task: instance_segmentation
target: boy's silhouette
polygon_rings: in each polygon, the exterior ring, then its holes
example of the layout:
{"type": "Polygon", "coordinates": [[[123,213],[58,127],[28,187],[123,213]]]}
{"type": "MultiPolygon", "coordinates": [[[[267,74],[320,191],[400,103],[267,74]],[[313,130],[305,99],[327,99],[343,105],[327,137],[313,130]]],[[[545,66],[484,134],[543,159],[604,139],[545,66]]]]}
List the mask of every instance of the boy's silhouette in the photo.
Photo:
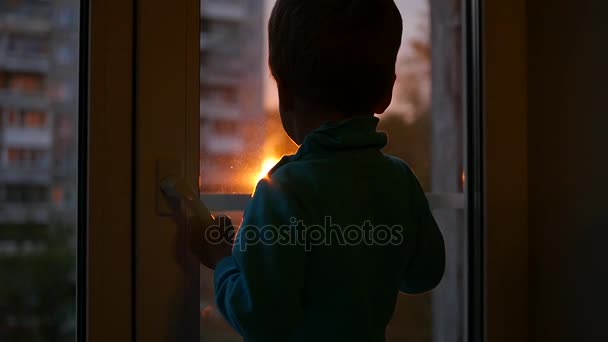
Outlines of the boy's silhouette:
{"type": "Polygon", "coordinates": [[[393,0],[277,0],[269,22],[270,68],[278,86],[281,118],[286,132],[300,147],[295,155],[284,157],[258,185],[237,235],[234,248],[199,238],[212,230],[195,230],[194,249],[207,266],[215,268],[215,286],[217,306],[229,323],[248,341],[384,341],[386,327],[393,313],[399,291],[416,294],[431,290],[440,282],[444,269],[444,243],[419,182],[404,161],[380,152],[387,143],[386,134],[375,131],[379,120],[373,115],[383,113],[390,103],[395,77],[395,65],[402,34],[402,19],[393,0]]]}

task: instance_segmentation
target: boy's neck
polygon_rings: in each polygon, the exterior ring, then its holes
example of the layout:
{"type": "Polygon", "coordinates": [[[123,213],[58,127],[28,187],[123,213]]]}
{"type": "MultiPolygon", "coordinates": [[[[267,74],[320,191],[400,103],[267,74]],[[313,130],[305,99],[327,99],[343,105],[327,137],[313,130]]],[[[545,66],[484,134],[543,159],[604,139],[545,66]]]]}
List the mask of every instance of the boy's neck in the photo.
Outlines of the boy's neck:
{"type": "Polygon", "coordinates": [[[303,103],[299,103],[290,111],[292,112],[289,116],[291,120],[290,124],[292,132],[292,138],[297,145],[301,145],[307,135],[325,124],[330,123],[339,122],[347,119],[353,117],[342,112],[325,110],[318,107],[303,103]]]}
{"type": "Polygon", "coordinates": [[[332,113],[305,112],[303,113],[296,113],[295,117],[301,119],[295,119],[294,126],[294,133],[296,141],[299,145],[302,143],[305,137],[315,130],[328,123],[337,122],[344,120],[348,118],[345,114],[336,112],[332,113]]]}

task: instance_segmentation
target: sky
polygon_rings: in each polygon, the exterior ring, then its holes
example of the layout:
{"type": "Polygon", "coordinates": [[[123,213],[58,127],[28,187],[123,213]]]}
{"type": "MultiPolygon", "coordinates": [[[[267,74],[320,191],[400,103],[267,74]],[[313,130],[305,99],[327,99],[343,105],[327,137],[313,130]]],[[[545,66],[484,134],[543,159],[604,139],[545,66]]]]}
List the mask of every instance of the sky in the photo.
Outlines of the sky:
{"type": "MultiPolygon", "coordinates": [[[[402,46],[407,46],[407,40],[413,36],[419,34],[419,26],[429,20],[428,0],[394,0],[402,14],[404,25],[404,33],[403,37],[404,43],[402,46]]],[[[266,71],[267,76],[265,79],[265,102],[267,108],[277,108],[277,100],[275,84],[268,70],[266,71]]],[[[268,19],[275,0],[264,0],[266,8],[266,23],[268,19]]],[[[265,67],[267,68],[267,58],[266,56],[263,62],[265,67]]],[[[407,48],[402,48],[401,53],[407,53],[407,48]]],[[[267,46],[266,40],[264,45],[267,46]]]]}

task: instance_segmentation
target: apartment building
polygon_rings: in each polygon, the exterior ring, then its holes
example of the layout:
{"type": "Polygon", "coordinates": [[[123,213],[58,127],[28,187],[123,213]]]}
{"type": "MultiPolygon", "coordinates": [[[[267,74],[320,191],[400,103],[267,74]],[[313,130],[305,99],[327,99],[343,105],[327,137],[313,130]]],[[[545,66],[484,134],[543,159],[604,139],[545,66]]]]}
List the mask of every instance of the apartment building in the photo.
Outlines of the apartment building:
{"type": "Polygon", "coordinates": [[[46,225],[55,219],[74,223],[75,196],[70,196],[76,190],[76,178],[75,165],[77,154],[75,135],[77,122],[78,50],[78,2],[74,0],[46,1],[22,1],[0,3],[0,204],[0,223],[12,224],[29,223],[46,225]]]}
{"type": "Polygon", "coordinates": [[[71,290],[75,285],[77,156],[78,52],[79,4],[77,0],[16,0],[0,2],[0,269],[17,271],[9,278],[3,278],[0,284],[0,340],[14,341],[61,340],[73,340],[75,332],[74,294],[71,290]],[[31,279],[46,279],[37,282],[31,279]]]}
{"type": "Polygon", "coordinates": [[[200,112],[201,118],[201,180],[202,190],[208,192],[242,192],[251,191],[251,181],[246,176],[249,170],[256,171],[261,162],[263,146],[264,108],[264,47],[263,30],[264,2],[257,0],[207,0],[201,2],[201,37],[200,42],[201,56],[200,112]]]}

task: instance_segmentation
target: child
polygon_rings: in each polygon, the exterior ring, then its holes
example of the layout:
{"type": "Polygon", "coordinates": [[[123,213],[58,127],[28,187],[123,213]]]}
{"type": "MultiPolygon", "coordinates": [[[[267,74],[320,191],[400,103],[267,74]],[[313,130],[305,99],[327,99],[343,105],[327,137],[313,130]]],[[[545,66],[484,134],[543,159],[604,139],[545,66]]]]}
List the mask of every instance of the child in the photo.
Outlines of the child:
{"type": "Polygon", "coordinates": [[[277,0],[269,22],[270,68],[278,86],[281,118],[285,131],[300,147],[295,155],[284,157],[258,185],[236,237],[234,247],[196,239],[198,255],[206,265],[215,269],[215,286],[217,306],[228,322],[248,341],[367,341],[384,341],[386,327],[393,313],[399,290],[414,295],[432,290],[439,282],[444,272],[444,242],[419,183],[406,163],[379,151],[387,144],[386,134],[375,131],[379,120],[373,115],[383,113],[390,103],[395,77],[395,65],[402,34],[402,20],[393,0],[277,0]]]}

